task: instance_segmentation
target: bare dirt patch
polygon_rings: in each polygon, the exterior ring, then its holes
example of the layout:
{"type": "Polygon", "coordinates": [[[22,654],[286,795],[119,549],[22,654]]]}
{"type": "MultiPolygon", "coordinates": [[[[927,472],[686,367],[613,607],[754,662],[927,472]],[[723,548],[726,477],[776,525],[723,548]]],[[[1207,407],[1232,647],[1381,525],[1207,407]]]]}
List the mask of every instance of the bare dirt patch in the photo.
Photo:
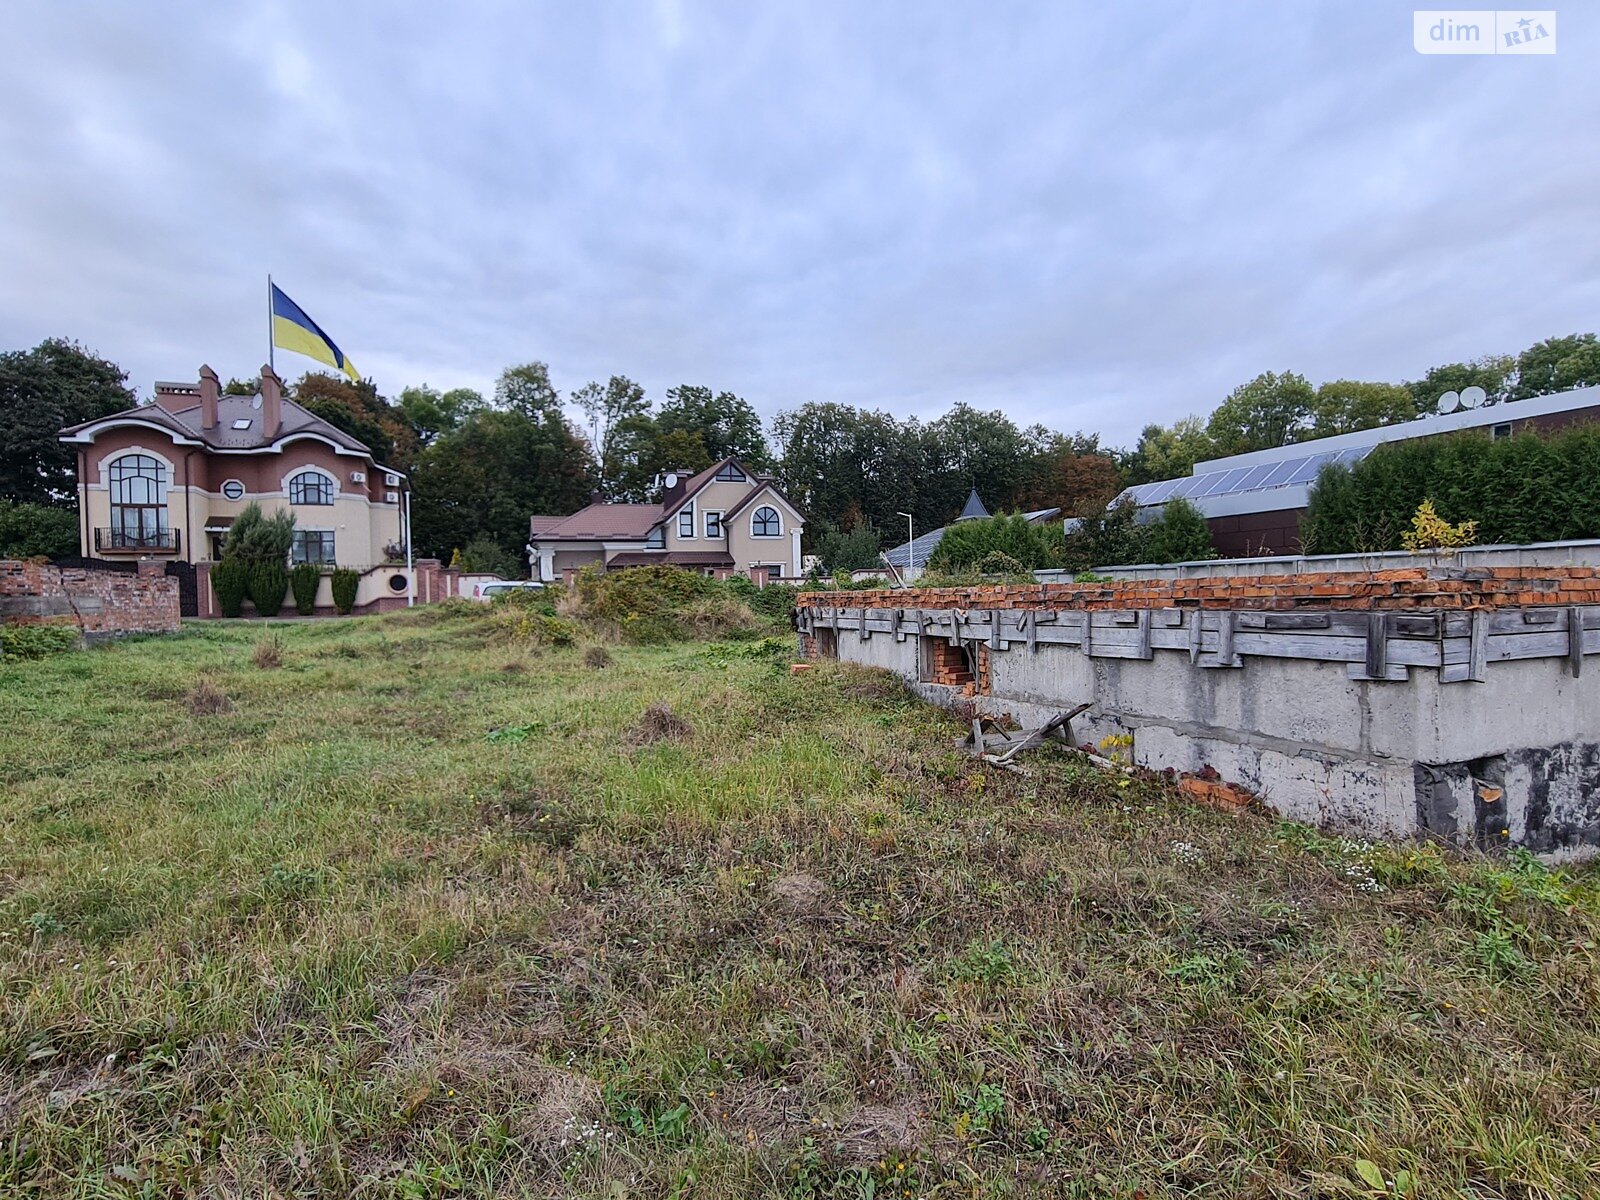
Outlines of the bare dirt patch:
{"type": "Polygon", "coordinates": [[[663,742],[674,742],[686,740],[693,736],[693,727],[688,721],[674,712],[671,707],[663,702],[657,702],[647,707],[640,721],[627,737],[632,745],[651,745],[663,742]]]}
{"type": "Polygon", "coordinates": [[[770,883],[769,893],[781,908],[793,915],[807,917],[820,915],[826,911],[831,893],[827,884],[815,876],[804,872],[792,872],[777,877],[770,883]]]}

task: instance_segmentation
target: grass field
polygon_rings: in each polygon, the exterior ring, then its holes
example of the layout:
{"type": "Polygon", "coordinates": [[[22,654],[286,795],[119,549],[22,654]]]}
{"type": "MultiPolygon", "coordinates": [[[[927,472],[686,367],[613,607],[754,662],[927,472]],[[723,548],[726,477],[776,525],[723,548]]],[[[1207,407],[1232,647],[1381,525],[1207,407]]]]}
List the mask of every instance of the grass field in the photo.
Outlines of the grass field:
{"type": "Polygon", "coordinates": [[[760,643],[612,649],[610,666],[586,661],[583,648],[537,651],[499,643],[482,614],[435,610],[283,627],[280,666],[254,665],[255,627],[223,625],[0,669],[0,1196],[1376,1196],[1575,1197],[1600,1195],[1600,907],[1591,873],[1345,842],[1259,815],[1232,817],[1187,805],[1160,784],[1101,774],[1062,754],[1036,758],[1033,778],[989,772],[954,750],[957,725],[881,675],[824,667],[799,678],[760,643]]]}

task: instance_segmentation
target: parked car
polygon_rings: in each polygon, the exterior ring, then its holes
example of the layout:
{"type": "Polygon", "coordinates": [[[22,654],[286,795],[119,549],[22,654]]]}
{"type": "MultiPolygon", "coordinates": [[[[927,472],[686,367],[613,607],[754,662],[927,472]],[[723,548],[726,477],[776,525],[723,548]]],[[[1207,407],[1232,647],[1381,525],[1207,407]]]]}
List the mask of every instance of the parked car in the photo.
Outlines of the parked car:
{"type": "Polygon", "coordinates": [[[539,581],[493,581],[483,585],[474,592],[477,599],[488,601],[496,597],[518,591],[531,591],[542,590],[545,585],[539,581]]]}

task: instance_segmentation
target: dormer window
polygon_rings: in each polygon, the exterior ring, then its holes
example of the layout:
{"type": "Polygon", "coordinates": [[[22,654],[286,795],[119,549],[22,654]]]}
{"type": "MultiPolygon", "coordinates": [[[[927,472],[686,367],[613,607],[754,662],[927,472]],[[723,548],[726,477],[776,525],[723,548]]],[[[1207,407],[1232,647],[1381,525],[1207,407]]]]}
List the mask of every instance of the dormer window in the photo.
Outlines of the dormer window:
{"type": "Polygon", "coordinates": [[[252,424],[252,419],[248,418],[239,418],[232,421],[232,428],[235,430],[246,430],[250,428],[252,424]]]}
{"type": "Polygon", "coordinates": [[[734,462],[727,462],[715,474],[714,479],[719,482],[744,482],[748,479],[746,475],[734,462]]]}

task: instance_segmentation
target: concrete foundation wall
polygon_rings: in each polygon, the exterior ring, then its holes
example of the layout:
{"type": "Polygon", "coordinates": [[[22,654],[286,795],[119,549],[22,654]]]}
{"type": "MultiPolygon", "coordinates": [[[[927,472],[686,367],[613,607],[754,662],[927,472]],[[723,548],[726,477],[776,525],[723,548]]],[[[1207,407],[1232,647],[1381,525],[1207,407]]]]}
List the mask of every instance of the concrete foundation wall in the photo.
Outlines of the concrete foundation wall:
{"type": "MultiPolygon", "coordinates": [[[[1313,606],[1333,585],[1317,584],[1274,624],[1247,610],[1140,610],[1146,592],[1133,581],[1090,613],[1072,589],[1021,589],[955,598],[972,607],[941,607],[953,598],[933,591],[803,596],[799,616],[802,638],[843,660],[894,670],[934,703],[961,704],[1032,727],[1085,702],[1093,706],[1071,724],[1078,745],[1129,734],[1134,763],[1156,771],[1220,776],[1291,818],[1363,834],[1430,834],[1485,848],[1520,845],[1555,858],[1588,857],[1600,847],[1600,605],[1536,605],[1537,597],[1592,600],[1600,581],[1566,572],[1555,589],[1529,578],[1478,580],[1471,612],[1433,612],[1410,606],[1402,616],[1318,613],[1313,606]],[[966,647],[975,667],[970,682],[951,687],[934,681],[929,641],[966,647]]],[[[1210,604],[1259,600],[1259,580],[1218,580],[1210,604]]],[[[1438,588],[1448,580],[1395,581],[1438,588]]]]}

